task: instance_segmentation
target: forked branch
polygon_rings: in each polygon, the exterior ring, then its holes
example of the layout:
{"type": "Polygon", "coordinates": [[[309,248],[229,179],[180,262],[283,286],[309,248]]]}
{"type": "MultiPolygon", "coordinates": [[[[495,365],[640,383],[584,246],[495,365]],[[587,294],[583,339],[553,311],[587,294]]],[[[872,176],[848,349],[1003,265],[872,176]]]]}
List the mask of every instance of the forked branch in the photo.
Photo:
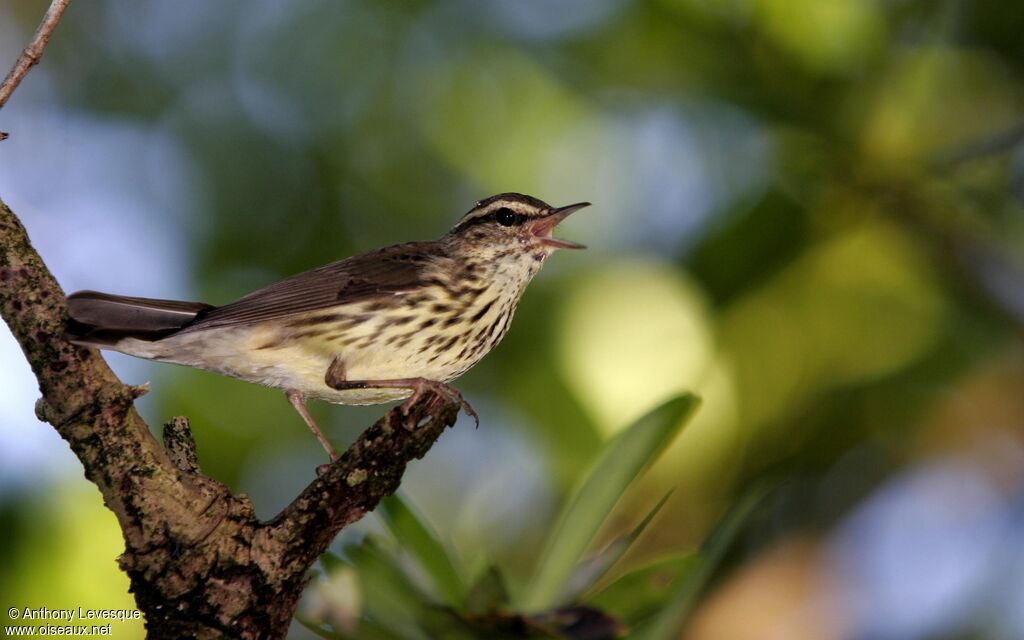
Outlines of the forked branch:
{"type": "Polygon", "coordinates": [[[246,496],[233,496],[224,485],[200,473],[187,421],[177,418],[165,427],[166,448],[156,440],[132,404],[145,389],[127,386],[119,381],[96,351],[72,345],[62,338],[66,312],[63,292],[31,245],[23,226],[9,208],[0,200],[0,314],[9,325],[37,377],[42,394],[36,413],[55,427],[81,461],[87,478],[96,484],[118,520],[127,544],[119,564],[128,573],[139,608],[145,613],[150,638],[279,638],[285,636],[306,579],[306,572],[341,529],[373,509],[381,498],[396,490],[408,461],[423,456],[447,426],[453,425],[460,407],[446,398],[428,392],[405,413],[395,408],[366,430],[339,460],[327,467],[281,514],[269,522],[258,521],[246,496]]]}

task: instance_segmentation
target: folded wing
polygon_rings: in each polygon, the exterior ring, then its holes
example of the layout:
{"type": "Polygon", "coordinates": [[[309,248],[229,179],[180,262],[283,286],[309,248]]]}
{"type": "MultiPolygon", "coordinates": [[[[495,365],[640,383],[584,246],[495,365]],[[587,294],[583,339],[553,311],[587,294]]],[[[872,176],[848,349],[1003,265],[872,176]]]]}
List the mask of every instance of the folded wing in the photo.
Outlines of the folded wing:
{"type": "Polygon", "coordinates": [[[298,274],[254,292],[232,303],[205,311],[186,327],[185,331],[196,331],[216,327],[260,322],[358,302],[382,296],[389,296],[414,291],[424,286],[430,279],[425,275],[428,265],[441,257],[435,242],[415,242],[397,245],[349,258],[298,274]]]}

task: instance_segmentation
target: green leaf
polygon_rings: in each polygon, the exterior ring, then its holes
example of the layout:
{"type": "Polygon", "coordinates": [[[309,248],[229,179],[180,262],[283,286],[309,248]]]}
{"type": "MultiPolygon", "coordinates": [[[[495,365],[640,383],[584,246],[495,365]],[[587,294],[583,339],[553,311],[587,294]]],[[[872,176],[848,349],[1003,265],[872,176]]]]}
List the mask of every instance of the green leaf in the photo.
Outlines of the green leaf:
{"type": "Polygon", "coordinates": [[[536,611],[551,608],[563,594],[567,580],[610,512],[628,487],[658,456],[679,432],[698,404],[698,398],[691,394],[683,394],[664,403],[642,417],[606,445],[562,511],[546,542],[535,572],[519,604],[524,611],[536,611]]]}
{"type": "Polygon", "coordinates": [[[752,512],[769,490],[765,487],[756,487],[739,500],[723,517],[704,543],[700,551],[696,565],[676,588],[656,618],[639,633],[635,637],[645,640],[667,640],[678,638],[683,624],[694,608],[699,597],[703,592],[714,572],[752,512]]]}
{"type": "Polygon", "coordinates": [[[345,640],[405,640],[403,636],[394,634],[386,629],[384,625],[381,625],[371,620],[362,620],[359,624],[357,634],[345,640]]]}
{"type": "Polygon", "coordinates": [[[376,543],[369,535],[361,545],[347,549],[346,553],[357,570],[365,615],[392,635],[413,640],[429,640],[429,635],[420,627],[420,622],[432,606],[426,596],[419,591],[399,566],[397,558],[389,554],[376,543]]]}
{"type": "Polygon", "coordinates": [[[294,619],[301,625],[314,634],[319,637],[328,640],[346,640],[346,636],[342,634],[326,628],[320,623],[310,620],[300,615],[296,615],[294,619]]]}
{"type": "Polygon", "coordinates": [[[404,551],[414,558],[429,577],[445,602],[458,608],[464,601],[467,588],[446,549],[429,526],[397,495],[385,497],[374,512],[398,541],[404,551]]]}
{"type": "Polygon", "coordinates": [[[668,557],[646,565],[623,575],[594,595],[586,598],[587,603],[610,612],[631,626],[654,615],[664,607],[665,603],[678,587],[699,566],[700,561],[696,553],[691,552],[668,557]]]}
{"type": "Polygon", "coordinates": [[[497,567],[492,565],[483,574],[468,592],[465,604],[465,610],[472,614],[485,614],[505,608],[508,603],[508,595],[501,572],[497,567]]]}
{"type": "Polygon", "coordinates": [[[613,566],[623,557],[657,515],[671,496],[674,491],[668,491],[638,524],[628,533],[614,540],[598,553],[580,563],[568,579],[564,590],[569,597],[573,598],[595,586],[607,572],[613,566]]]}

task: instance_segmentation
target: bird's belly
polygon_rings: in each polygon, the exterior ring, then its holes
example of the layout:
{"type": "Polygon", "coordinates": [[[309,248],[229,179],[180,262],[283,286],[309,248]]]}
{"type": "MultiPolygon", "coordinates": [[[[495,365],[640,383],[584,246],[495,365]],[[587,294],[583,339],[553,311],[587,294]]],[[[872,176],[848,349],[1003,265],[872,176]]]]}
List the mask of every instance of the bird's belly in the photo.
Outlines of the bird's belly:
{"type": "Polygon", "coordinates": [[[133,353],[141,356],[200,368],[255,383],[284,390],[295,389],[307,397],[340,404],[359,405],[377,404],[403,399],[411,395],[412,391],[404,388],[333,389],[325,383],[326,373],[337,357],[344,361],[345,379],[351,381],[390,380],[404,378],[423,378],[445,382],[462,373],[459,367],[444,364],[444,360],[424,357],[415,339],[401,346],[381,340],[364,343],[357,339],[354,344],[331,343],[326,341],[294,338],[279,340],[257,327],[217,329],[183,335],[178,339],[165,339],[160,349],[151,349],[154,353],[133,353]]]}
{"type": "Polygon", "coordinates": [[[251,352],[248,356],[225,362],[228,375],[276,388],[297,390],[307,397],[339,404],[364,405],[384,403],[409,397],[413,391],[403,388],[334,389],[328,386],[325,380],[327,372],[337,357],[345,363],[345,379],[349,381],[368,381],[418,377],[443,381],[449,379],[443,372],[433,368],[416,366],[413,359],[403,359],[401,351],[389,351],[366,348],[327,350],[317,349],[301,343],[296,343],[264,352],[251,352]]]}
{"type": "Polygon", "coordinates": [[[148,353],[137,352],[132,354],[196,367],[267,386],[286,390],[294,389],[308,397],[340,404],[376,404],[407,398],[413,391],[403,388],[334,389],[325,384],[326,373],[337,358],[343,363],[344,379],[350,381],[371,381],[417,378],[448,382],[460,376],[484,356],[500,339],[508,325],[513,309],[510,305],[494,306],[476,325],[447,327],[440,330],[418,330],[413,326],[386,327],[370,322],[339,335],[326,328],[321,332],[286,331],[274,324],[228,327],[172,336],[151,345],[148,353]]]}

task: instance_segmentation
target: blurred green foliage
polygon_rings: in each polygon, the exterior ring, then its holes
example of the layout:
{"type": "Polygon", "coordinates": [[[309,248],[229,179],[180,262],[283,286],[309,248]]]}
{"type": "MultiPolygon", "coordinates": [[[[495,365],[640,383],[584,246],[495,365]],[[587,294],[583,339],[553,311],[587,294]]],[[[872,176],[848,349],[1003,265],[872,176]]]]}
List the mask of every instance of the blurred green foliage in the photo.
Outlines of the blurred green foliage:
{"type": "MultiPolygon", "coordinates": [[[[489,563],[479,575],[465,581],[466,569],[456,568],[458,560],[402,499],[391,495],[376,511],[394,541],[385,547],[372,536],[344,549],[345,559],[328,552],[324,557],[326,580],[314,586],[314,614],[325,620],[302,621],[311,630],[326,638],[365,637],[367,626],[374,637],[403,638],[477,637],[483,638],[535,636],[580,638],[613,637],[626,630],[622,623],[645,623],[651,619],[649,590],[622,593],[607,606],[619,616],[618,620],[600,611],[576,606],[582,593],[593,588],[631,546],[665,503],[664,498],[633,531],[610,543],[602,553],[581,565],[580,559],[627,488],[652,463],[679,432],[698,403],[694,396],[681,396],[654,409],[607,443],[592,467],[581,478],[546,538],[543,552],[537,557],[530,579],[522,584],[510,584],[504,576],[522,574],[521,566],[514,572],[489,563]],[[352,591],[332,588],[338,579],[347,580],[353,571],[358,581],[358,608],[352,591]],[[424,587],[417,589],[417,569],[426,578],[424,587]],[[392,575],[394,579],[381,582],[382,575],[392,575]],[[411,559],[414,567],[402,563],[404,558],[411,559]]],[[[666,584],[677,583],[673,591],[687,594],[684,569],[718,559],[693,557],[693,561],[682,565],[660,566],[656,569],[673,573],[666,584]]],[[[637,575],[628,573],[602,590],[605,597],[639,581],[637,575]]],[[[676,626],[670,622],[651,632],[651,639],[671,637],[676,626]]]]}
{"type": "MultiPolygon", "coordinates": [[[[484,417],[478,433],[461,424],[411,470],[404,497],[338,540],[338,565],[327,573],[340,632],[356,617],[362,637],[423,637],[422,620],[448,628],[438,602],[483,614],[500,602],[552,606],[573,570],[632,532],[669,490],[673,494],[608,574],[583,590],[583,600],[628,622],[680,612],[681,597],[698,598],[773,545],[796,536],[824,536],[869,494],[905,467],[937,450],[963,450],[988,427],[1018,445],[1024,441],[1020,334],[1024,321],[1024,5],[996,0],[628,0],[249,3],[133,3],[111,0],[72,7],[40,66],[4,112],[57,110],[56,117],[15,131],[28,147],[63,154],[60,127],[83,120],[97,164],[112,150],[108,128],[146,131],[149,146],[132,149],[141,177],[122,185],[152,207],[109,216],[109,227],[133,223],[135,249],[90,235],[92,267],[56,275],[94,289],[170,240],[161,230],[171,226],[183,241],[176,263],[156,265],[179,280],[139,283],[122,293],[225,302],[286,275],[383,244],[440,236],[476,199],[507,190],[530,193],[556,205],[587,199],[596,205],[567,222],[564,235],[592,246],[584,255],[556,255],[526,294],[505,343],[458,383],[484,417]],[[628,489],[616,482],[587,521],[568,550],[554,544],[577,482],[640,415],[682,390],[702,396],[701,409],[650,470],[628,489]],[[698,577],[693,553],[715,523],[764,480],[778,487],[752,514],[722,562],[698,577]],[[694,595],[672,591],[681,575],[693,575],[694,595]],[[524,597],[531,576],[545,587],[524,597]]],[[[154,392],[139,403],[152,425],[180,413],[191,417],[204,471],[253,497],[258,512],[269,518],[310,480],[322,453],[279,394],[207,373],[151,365],[154,392]]],[[[80,497],[81,479],[73,476],[42,492],[5,492],[1,591],[39,599],[39,582],[67,584],[71,600],[95,586],[123,594],[126,587],[109,551],[103,571],[75,572],[71,542],[116,548],[116,534],[97,497],[80,497]],[[76,509],[38,506],[73,499],[76,509]]],[[[382,409],[314,406],[311,412],[341,446],[382,409]]],[[[52,219],[71,225],[78,211],[49,209],[29,194],[7,199],[34,233],[52,219]]],[[[25,1],[2,8],[24,42],[46,3],[25,1]]],[[[77,202],[119,202],[98,190],[74,193],[77,202]]],[[[58,175],[47,188],[69,188],[58,175]]]]}

